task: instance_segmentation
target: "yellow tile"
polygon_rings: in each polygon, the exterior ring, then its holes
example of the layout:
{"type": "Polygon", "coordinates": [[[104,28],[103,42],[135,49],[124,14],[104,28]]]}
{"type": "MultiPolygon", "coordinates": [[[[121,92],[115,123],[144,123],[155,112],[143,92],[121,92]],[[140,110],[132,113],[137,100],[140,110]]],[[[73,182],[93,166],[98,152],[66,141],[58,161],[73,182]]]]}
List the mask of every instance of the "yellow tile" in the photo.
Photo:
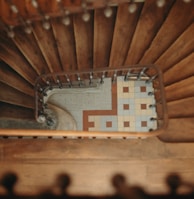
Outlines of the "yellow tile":
{"type": "Polygon", "coordinates": [[[94,121],[94,116],[88,116],[88,121],[90,122],[94,122],[95,120],[94,121]]]}
{"type": "Polygon", "coordinates": [[[123,93],[123,98],[125,99],[130,98],[134,98],[134,93],[123,93]]]}

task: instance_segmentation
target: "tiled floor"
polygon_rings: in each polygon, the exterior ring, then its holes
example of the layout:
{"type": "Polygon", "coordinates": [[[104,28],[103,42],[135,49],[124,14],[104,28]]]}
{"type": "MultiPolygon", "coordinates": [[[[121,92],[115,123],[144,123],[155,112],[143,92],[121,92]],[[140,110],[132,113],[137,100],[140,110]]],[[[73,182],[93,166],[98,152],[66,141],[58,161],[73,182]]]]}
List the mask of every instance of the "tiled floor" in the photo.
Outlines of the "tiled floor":
{"type": "Polygon", "coordinates": [[[73,89],[54,94],[49,99],[49,101],[67,110],[73,116],[77,123],[77,130],[96,131],[116,131],[139,132],[147,132],[151,129],[156,129],[157,127],[156,121],[149,120],[151,119],[149,118],[156,117],[156,111],[154,107],[150,108],[149,105],[151,104],[155,104],[155,100],[153,96],[149,96],[147,93],[153,91],[152,83],[146,84],[144,80],[136,81],[131,80],[129,81],[123,81],[124,77],[120,76],[122,77],[117,77],[117,81],[113,84],[111,78],[104,79],[104,83],[97,88],[91,88],[73,89]]]}

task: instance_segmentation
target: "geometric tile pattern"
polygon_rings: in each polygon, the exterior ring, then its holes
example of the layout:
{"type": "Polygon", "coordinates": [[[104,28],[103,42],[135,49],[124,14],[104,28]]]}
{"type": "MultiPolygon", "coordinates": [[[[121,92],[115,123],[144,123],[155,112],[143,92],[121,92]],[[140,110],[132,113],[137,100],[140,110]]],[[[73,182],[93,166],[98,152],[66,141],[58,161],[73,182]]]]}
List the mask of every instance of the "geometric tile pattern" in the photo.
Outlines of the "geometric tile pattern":
{"type": "MultiPolygon", "coordinates": [[[[58,89],[54,89],[56,92],[49,97],[48,102],[61,108],[65,110],[70,114],[71,114],[75,121],[77,126],[77,130],[83,130],[84,119],[83,116],[83,111],[88,111],[92,110],[99,111],[104,110],[104,111],[113,109],[112,108],[112,88],[110,78],[105,78],[104,80],[104,84],[100,85],[96,88],[90,87],[92,88],[76,88],[58,89]]],[[[92,127],[93,123],[87,123],[87,127],[89,124],[91,128],[92,127]]]]}
{"type": "Polygon", "coordinates": [[[153,88],[152,83],[147,84],[145,80],[136,80],[124,81],[124,77],[121,76],[117,78],[117,82],[112,84],[112,109],[108,110],[97,110],[83,111],[83,115],[84,119],[83,124],[83,130],[94,131],[113,131],[136,132],[147,132],[151,129],[157,129],[157,121],[149,119],[157,116],[155,107],[150,107],[151,104],[155,104],[155,100],[153,95],[148,95],[148,92],[152,92],[153,88]]]}
{"type": "Polygon", "coordinates": [[[157,129],[157,122],[149,119],[156,116],[156,110],[154,106],[150,107],[151,104],[155,104],[154,96],[147,94],[153,91],[153,87],[152,83],[146,84],[145,80],[136,80],[124,81],[124,76],[118,76],[113,84],[111,78],[104,78],[104,84],[100,84],[98,88],[83,88],[77,89],[73,88],[67,89],[60,89],[54,94],[49,97],[49,102],[60,107],[64,109],[72,115],[75,120],[77,124],[77,130],[94,131],[113,131],[120,132],[118,131],[133,132],[147,132],[151,129],[157,129]]]}

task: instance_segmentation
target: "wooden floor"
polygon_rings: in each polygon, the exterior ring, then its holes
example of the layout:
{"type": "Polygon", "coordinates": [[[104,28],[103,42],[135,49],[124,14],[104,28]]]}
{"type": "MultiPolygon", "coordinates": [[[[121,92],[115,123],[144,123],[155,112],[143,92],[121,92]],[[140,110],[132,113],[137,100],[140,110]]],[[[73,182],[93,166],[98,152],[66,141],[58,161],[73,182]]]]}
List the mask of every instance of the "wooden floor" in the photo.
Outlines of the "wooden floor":
{"type": "Polygon", "coordinates": [[[155,138],[151,138],[143,140],[90,140],[86,139],[74,140],[53,140],[49,139],[43,140],[19,140],[0,140],[0,176],[7,171],[15,171],[19,177],[19,181],[16,188],[18,192],[27,193],[34,193],[40,190],[54,185],[57,174],[62,172],[66,172],[70,174],[72,181],[69,191],[72,193],[79,193],[100,194],[111,193],[112,189],[110,181],[112,175],[118,172],[125,174],[130,184],[136,184],[144,186],[146,190],[152,193],[159,191],[164,192],[166,189],[164,182],[164,177],[170,172],[178,171],[184,179],[194,183],[194,143],[164,143],[155,138]]]}

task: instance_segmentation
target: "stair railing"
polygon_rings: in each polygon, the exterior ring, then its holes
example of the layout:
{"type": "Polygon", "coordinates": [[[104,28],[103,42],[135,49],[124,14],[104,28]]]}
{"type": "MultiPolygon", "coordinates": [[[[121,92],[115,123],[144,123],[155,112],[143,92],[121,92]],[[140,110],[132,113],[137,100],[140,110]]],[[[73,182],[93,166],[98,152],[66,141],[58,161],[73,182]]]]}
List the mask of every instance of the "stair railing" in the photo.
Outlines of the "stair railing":
{"type": "Polygon", "coordinates": [[[49,93],[54,89],[60,89],[85,88],[89,88],[96,87],[100,84],[104,84],[104,79],[108,77],[112,79],[113,84],[117,81],[117,77],[122,76],[124,81],[137,80],[144,80],[148,84],[152,83],[153,88],[153,92],[148,92],[148,95],[153,95],[156,103],[149,105],[149,108],[156,108],[157,117],[150,118],[150,121],[155,121],[157,124],[157,129],[151,129],[147,132],[115,132],[93,131],[74,131],[52,130],[28,130],[28,132],[25,130],[5,130],[3,135],[8,136],[45,136],[49,137],[58,136],[74,138],[85,138],[83,137],[92,138],[143,138],[152,136],[156,136],[164,132],[167,126],[168,118],[163,81],[162,74],[158,67],[154,65],[134,65],[132,66],[126,66],[114,68],[107,67],[107,68],[94,69],[78,71],[64,72],[45,74],[38,77],[35,84],[35,118],[38,122],[42,123],[47,120],[45,113],[45,109],[47,108],[47,104],[45,102],[45,98],[49,98],[49,93]]]}

